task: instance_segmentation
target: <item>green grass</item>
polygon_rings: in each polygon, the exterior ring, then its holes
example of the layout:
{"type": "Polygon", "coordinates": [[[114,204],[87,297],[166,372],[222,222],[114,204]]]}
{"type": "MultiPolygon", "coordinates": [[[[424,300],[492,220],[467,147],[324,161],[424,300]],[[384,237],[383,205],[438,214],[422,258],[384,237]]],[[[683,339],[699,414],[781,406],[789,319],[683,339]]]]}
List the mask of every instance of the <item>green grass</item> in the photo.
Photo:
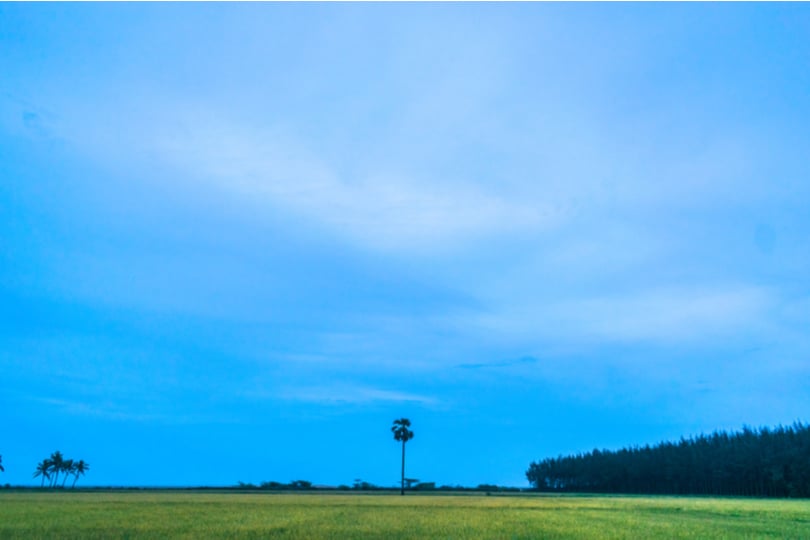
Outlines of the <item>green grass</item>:
{"type": "Polygon", "coordinates": [[[287,494],[171,492],[67,492],[0,492],[0,538],[289,538],[300,539],[323,538],[438,538],[457,539],[470,538],[525,539],[548,538],[810,538],[810,501],[647,497],[431,495],[287,494]]]}

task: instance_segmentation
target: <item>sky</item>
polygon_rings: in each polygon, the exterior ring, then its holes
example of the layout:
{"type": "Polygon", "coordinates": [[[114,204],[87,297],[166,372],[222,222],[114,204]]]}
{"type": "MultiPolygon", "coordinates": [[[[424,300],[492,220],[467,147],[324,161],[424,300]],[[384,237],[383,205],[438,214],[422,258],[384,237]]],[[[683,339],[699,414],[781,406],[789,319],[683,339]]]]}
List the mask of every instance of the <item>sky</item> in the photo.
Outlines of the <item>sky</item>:
{"type": "Polygon", "coordinates": [[[528,463],[556,455],[644,444],[726,429],[810,421],[810,7],[802,4],[6,4],[0,4],[0,449],[5,468],[0,483],[39,485],[33,469],[55,450],[91,465],[80,485],[188,486],[305,479],[321,485],[351,484],[357,479],[388,487],[399,482],[400,447],[389,431],[394,418],[409,417],[415,436],[407,445],[407,476],[440,485],[526,485],[528,463]]]}

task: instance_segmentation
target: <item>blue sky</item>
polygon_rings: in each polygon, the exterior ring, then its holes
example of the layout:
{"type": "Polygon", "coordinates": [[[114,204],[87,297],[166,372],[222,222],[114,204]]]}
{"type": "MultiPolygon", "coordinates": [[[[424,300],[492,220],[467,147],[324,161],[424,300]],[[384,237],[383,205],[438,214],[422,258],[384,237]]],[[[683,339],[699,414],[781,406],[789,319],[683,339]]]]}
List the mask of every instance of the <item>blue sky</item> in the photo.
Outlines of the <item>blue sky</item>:
{"type": "Polygon", "coordinates": [[[410,417],[416,436],[408,446],[408,476],[444,484],[524,484],[528,462],[552,455],[654,442],[707,431],[810,420],[810,93],[810,10],[804,5],[454,4],[272,4],[0,5],[0,411],[3,482],[29,484],[36,463],[55,450],[90,462],[87,485],[213,485],[300,479],[334,485],[360,479],[386,486],[398,482],[400,450],[388,430],[394,417],[410,417]]]}

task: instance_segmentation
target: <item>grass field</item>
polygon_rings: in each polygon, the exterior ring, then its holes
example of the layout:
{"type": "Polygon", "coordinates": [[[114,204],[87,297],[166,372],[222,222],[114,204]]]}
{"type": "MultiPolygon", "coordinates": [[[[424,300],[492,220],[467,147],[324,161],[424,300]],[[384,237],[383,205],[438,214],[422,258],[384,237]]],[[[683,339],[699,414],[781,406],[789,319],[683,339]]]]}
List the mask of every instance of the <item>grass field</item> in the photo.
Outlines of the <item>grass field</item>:
{"type": "Polygon", "coordinates": [[[0,493],[0,538],[300,538],[375,538],[386,539],[409,538],[527,538],[810,538],[810,501],[641,497],[432,495],[286,494],[217,493],[154,491],[150,492],[10,492],[0,493]]]}

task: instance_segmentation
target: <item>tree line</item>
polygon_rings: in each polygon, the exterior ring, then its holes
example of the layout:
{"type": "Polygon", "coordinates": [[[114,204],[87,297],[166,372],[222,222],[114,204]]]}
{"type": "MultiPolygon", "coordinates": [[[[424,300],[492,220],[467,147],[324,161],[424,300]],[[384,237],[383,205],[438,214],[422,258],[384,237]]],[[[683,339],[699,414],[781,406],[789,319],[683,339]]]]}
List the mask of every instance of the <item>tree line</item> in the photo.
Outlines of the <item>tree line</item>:
{"type": "MultiPolygon", "coordinates": [[[[409,418],[400,418],[394,420],[390,429],[396,442],[401,442],[400,494],[404,496],[406,487],[409,489],[419,480],[405,478],[405,453],[406,443],[414,438],[414,432],[410,430],[411,424],[409,418]]],[[[238,487],[242,489],[296,490],[320,489],[313,486],[311,482],[302,480],[297,480],[286,484],[281,482],[271,481],[263,482],[258,486],[249,483],[239,482],[238,487]]],[[[338,486],[339,489],[375,490],[380,489],[384,489],[357,478],[353,487],[345,485],[338,486]]]]}
{"type": "MultiPolygon", "coordinates": [[[[352,485],[342,484],[335,486],[316,485],[311,482],[303,480],[297,480],[286,483],[275,481],[264,481],[258,484],[239,481],[236,486],[209,488],[220,490],[241,490],[294,491],[320,491],[324,492],[345,491],[351,491],[401,492],[400,487],[381,486],[359,479],[355,479],[352,485]]],[[[468,492],[499,493],[509,493],[527,491],[529,489],[491,484],[480,484],[474,487],[458,485],[441,485],[437,486],[435,482],[421,482],[417,479],[409,479],[405,478],[406,491],[421,492],[468,492]]]]}
{"type": "Polygon", "coordinates": [[[710,435],[683,438],[678,442],[661,442],[653,446],[634,447],[613,451],[596,449],[587,453],[549,458],[530,464],[526,476],[534,488],[543,491],[647,494],[716,495],[771,497],[810,497],[810,426],[799,422],[789,426],[753,429],[748,426],[737,432],[716,431],[710,435]]]}

